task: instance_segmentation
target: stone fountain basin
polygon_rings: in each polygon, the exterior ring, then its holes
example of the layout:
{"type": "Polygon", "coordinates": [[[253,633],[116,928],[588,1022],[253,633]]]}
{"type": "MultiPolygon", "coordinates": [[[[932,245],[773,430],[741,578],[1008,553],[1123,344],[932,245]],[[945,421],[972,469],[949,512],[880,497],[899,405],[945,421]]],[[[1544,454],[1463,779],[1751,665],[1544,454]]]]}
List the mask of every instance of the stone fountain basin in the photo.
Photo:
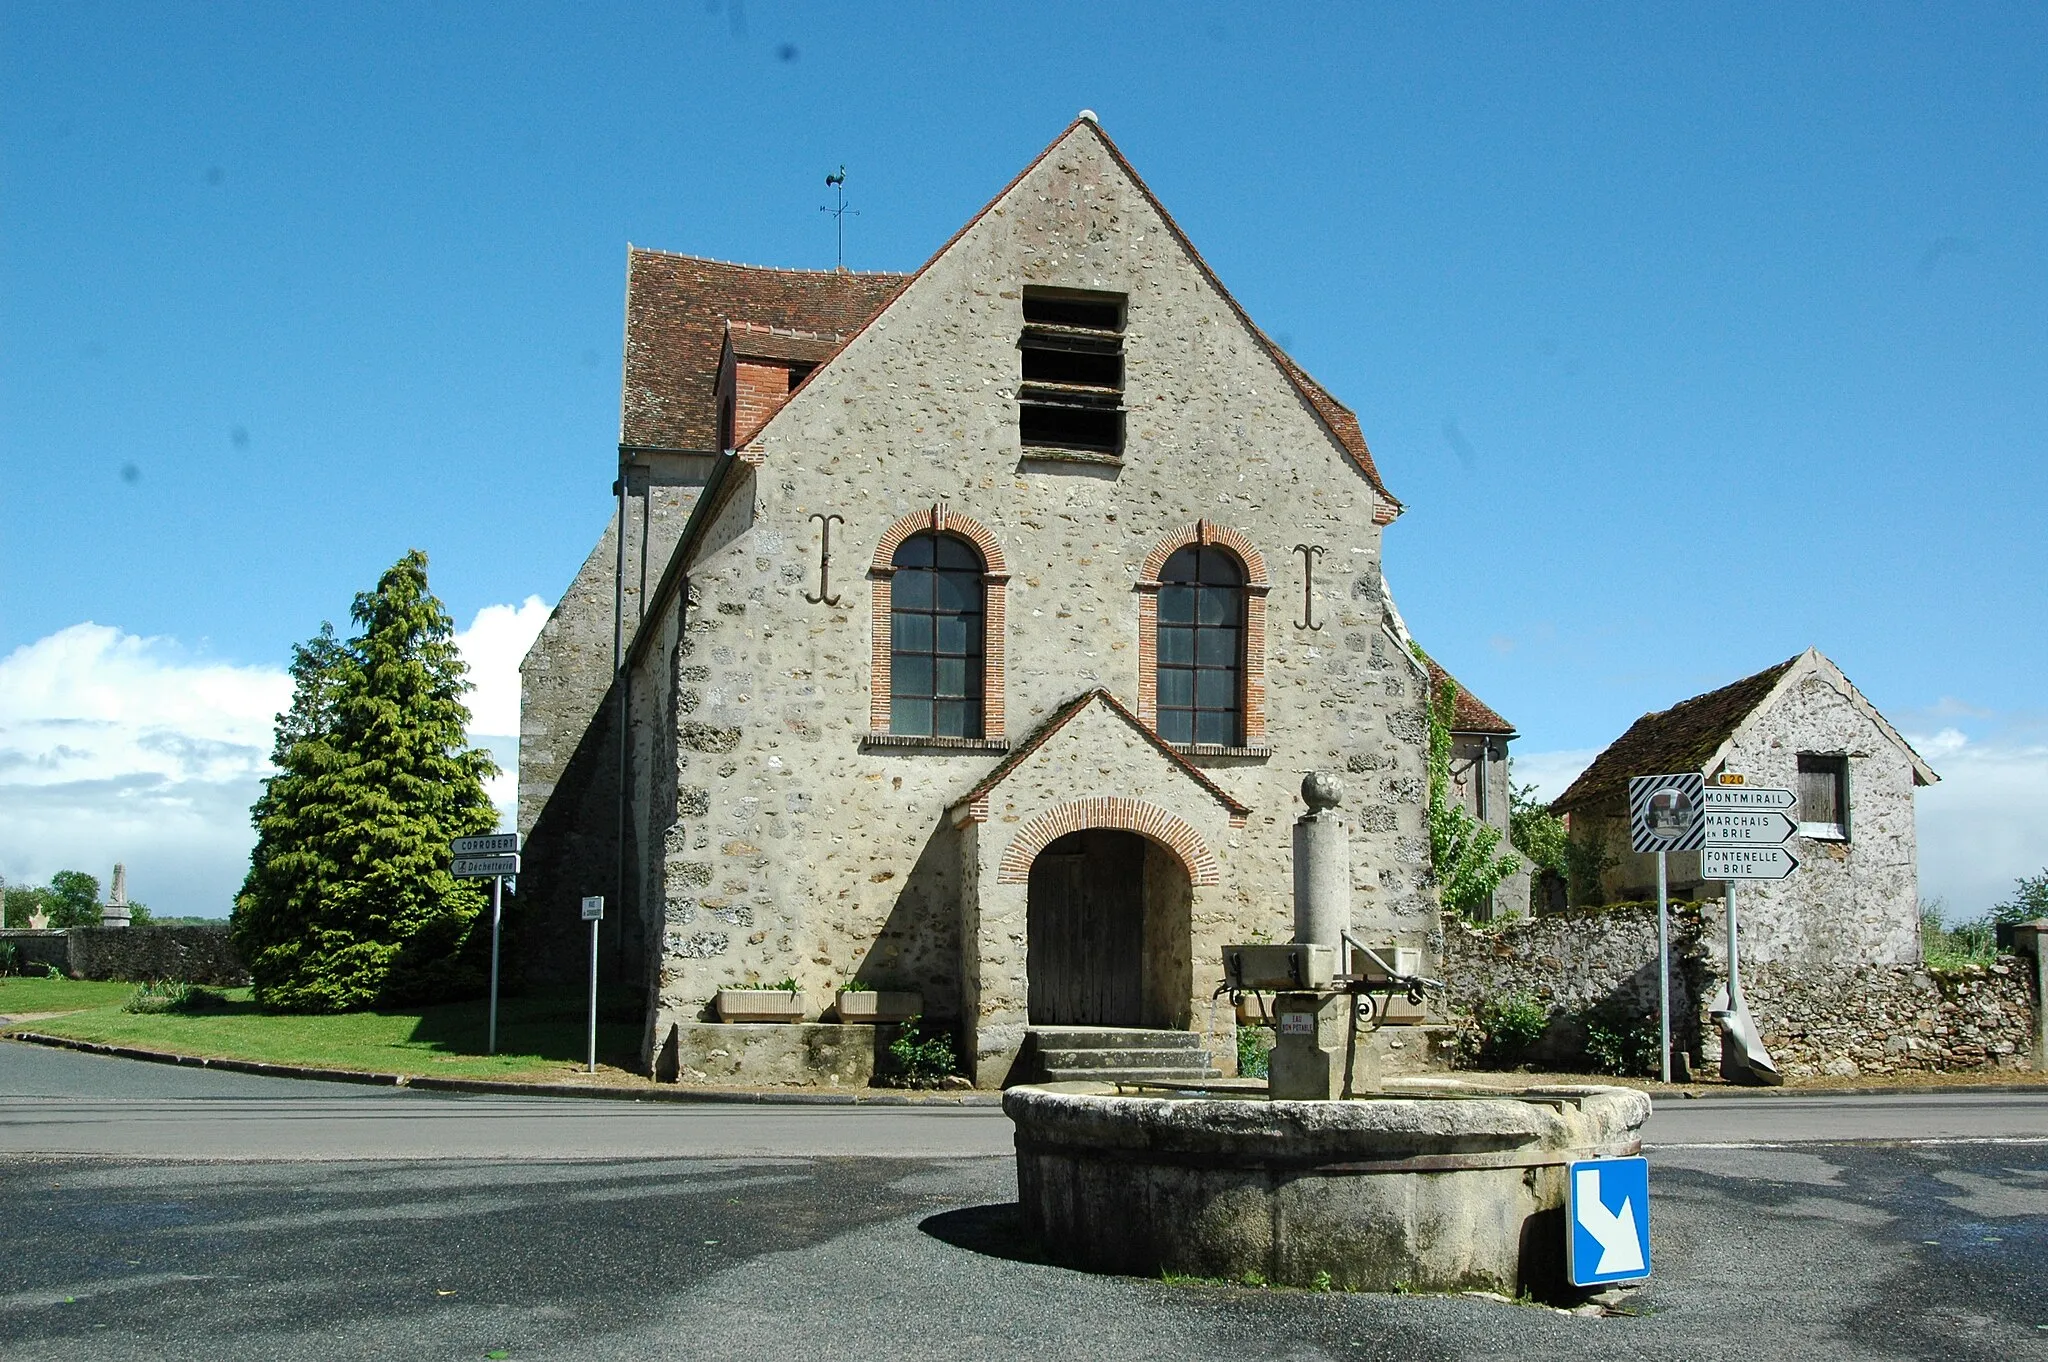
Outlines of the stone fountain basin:
{"type": "Polygon", "coordinates": [[[1476,1289],[1554,1297],[1565,1293],[1566,1166],[1575,1159],[1636,1153],[1652,1103],[1641,1091],[1605,1086],[1538,1087],[1472,1096],[1442,1085],[1343,1101],[1273,1101],[1240,1095],[1120,1093],[1110,1085],[1072,1083],[1010,1089],[1003,1105],[1015,1124],[1020,1205],[1025,1227],[1052,1261],[1091,1271],[1150,1276],[1171,1274],[1366,1291],[1476,1289]]]}

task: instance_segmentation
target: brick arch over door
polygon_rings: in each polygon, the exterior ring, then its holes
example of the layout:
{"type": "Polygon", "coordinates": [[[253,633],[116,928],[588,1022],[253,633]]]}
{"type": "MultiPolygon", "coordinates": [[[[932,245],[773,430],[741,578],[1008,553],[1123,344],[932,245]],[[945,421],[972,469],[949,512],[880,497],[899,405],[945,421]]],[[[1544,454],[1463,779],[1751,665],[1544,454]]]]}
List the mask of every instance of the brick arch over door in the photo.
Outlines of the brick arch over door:
{"type": "Polygon", "coordinates": [[[1138,693],[1140,721],[1156,732],[1158,723],[1157,676],[1158,593],[1161,586],[1159,575],[1174,552],[1193,545],[1219,547],[1237,559],[1245,572],[1245,652],[1242,697],[1245,746],[1262,749],[1266,743],[1266,597],[1271,585],[1263,555],[1242,532],[1203,519],[1169,533],[1155,544],[1144,559],[1135,589],[1139,592],[1138,693]]]}
{"type": "Polygon", "coordinates": [[[871,693],[870,732],[880,735],[889,733],[891,709],[894,554],[910,536],[925,532],[955,535],[973,544],[984,562],[983,739],[999,742],[1005,740],[1005,653],[1006,585],[1010,574],[1000,541],[979,521],[953,512],[944,501],[897,518],[882,535],[871,559],[871,693]]]}
{"type": "Polygon", "coordinates": [[[1002,854],[996,875],[999,883],[1028,884],[1031,865],[1041,851],[1062,836],[1089,829],[1110,829],[1138,833],[1168,849],[1178,858],[1194,886],[1213,886],[1220,882],[1220,865],[1199,832],[1190,824],[1150,802],[1122,797],[1101,797],[1062,804],[1031,819],[1020,828],[1002,854]]]}

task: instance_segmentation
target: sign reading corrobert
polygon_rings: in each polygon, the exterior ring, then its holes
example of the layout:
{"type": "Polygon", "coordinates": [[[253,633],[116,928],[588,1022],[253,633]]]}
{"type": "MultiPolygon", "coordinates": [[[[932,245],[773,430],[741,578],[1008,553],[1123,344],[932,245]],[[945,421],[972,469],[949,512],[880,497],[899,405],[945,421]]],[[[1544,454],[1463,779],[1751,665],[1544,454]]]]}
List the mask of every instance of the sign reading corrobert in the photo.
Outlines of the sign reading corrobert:
{"type": "Polygon", "coordinates": [[[515,855],[521,850],[519,834],[514,833],[505,833],[455,838],[450,845],[451,854],[456,857],[476,857],[500,855],[515,855]]]}
{"type": "Polygon", "coordinates": [[[1629,799],[1632,849],[1638,852],[1696,850],[1701,844],[1703,778],[1698,772],[1632,777],[1629,786],[1629,799]]]}
{"type": "Polygon", "coordinates": [[[1645,1279],[1650,1273],[1648,1161],[1641,1157],[1577,1160],[1568,1166],[1567,1260],[1569,1280],[1577,1287],[1645,1279]]]}
{"type": "Polygon", "coordinates": [[[489,855],[469,857],[456,856],[451,864],[451,874],[458,878],[485,878],[499,876],[516,876],[519,871],[519,857],[515,855],[489,855]]]}

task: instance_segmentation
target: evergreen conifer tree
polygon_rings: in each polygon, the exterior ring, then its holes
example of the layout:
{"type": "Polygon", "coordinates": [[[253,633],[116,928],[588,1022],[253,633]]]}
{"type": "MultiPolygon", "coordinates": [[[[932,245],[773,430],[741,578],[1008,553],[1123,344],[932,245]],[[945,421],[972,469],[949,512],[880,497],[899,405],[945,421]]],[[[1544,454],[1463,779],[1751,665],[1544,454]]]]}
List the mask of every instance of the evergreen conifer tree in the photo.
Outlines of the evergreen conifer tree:
{"type": "Polygon", "coordinates": [[[294,649],[292,707],[278,718],[273,775],[252,812],[259,838],[234,914],[234,932],[264,1006],[291,1011],[343,1011],[384,1003],[429,1001],[472,991],[482,982],[476,954],[464,948],[487,895],[478,884],[453,880],[446,865],[449,839],[491,831],[497,819],[482,783],[497,771],[488,753],[466,746],[465,668],[453,640],[453,622],[427,588],[426,557],[415,549],[382,575],[374,591],[357,596],[351,614],[361,633],[342,643],[325,624],[318,636],[294,649]]]}

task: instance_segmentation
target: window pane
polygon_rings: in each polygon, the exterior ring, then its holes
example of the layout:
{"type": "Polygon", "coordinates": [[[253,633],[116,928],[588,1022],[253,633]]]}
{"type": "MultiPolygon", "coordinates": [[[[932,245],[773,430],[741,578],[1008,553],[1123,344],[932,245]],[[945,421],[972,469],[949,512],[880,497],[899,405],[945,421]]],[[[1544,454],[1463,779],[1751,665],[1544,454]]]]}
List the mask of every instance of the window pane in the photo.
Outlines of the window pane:
{"type": "Polygon", "coordinates": [[[1237,666],[1239,659],[1238,632],[1234,629],[1203,629],[1198,634],[1199,646],[1196,660],[1205,665],[1232,668],[1237,666]]]}
{"type": "Polygon", "coordinates": [[[1193,623],[1195,607],[1193,589],[1185,587],[1165,586],[1158,593],[1158,618],[1163,623],[1193,623]]]}
{"type": "Polygon", "coordinates": [[[1236,678],[1233,672],[1205,669],[1196,673],[1196,703],[1205,709],[1234,710],[1236,705],[1236,678]]]}
{"type": "Polygon", "coordinates": [[[899,572],[895,575],[892,591],[892,604],[908,609],[931,609],[933,597],[933,573],[924,569],[913,569],[899,572]]]}
{"type": "Polygon", "coordinates": [[[931,734],[932,705],[930,700],[907,698],[899,695],[892,699],[891,716],[891,733],[924,736],[931,734]]]}
{"type": "Polygon", "coordinates": [[[1193,715],[1190,710],[1163,710],[1159,715],[1158,731],[1161,737],[1168,742],[1189,743],[1194,741],[1193,715]]]}
{"type": "Polygon", "coordinates": [[[938,573],[936,597],[936,609],[959,611],[978,614],[982,611],[982,584],[978,575],[953,572],[938,573]]]}
{"type": "Polygon", "coordinates": [[[932,694],[932,659],[928,656],[898,653],[894,656],[892,664],[892,692],[897,695],[928,696],[932,694]]]}
{"type": "Polygon", "coordinates": [[[979,642],[972,617],[957,615],[943,615],[936,617],[936,647],[938,652],[959,655],[980,651],[976,646],[979,642]]]}
{"type": "Polygon", "coordinates": [[[899,568],[930,566],[933,562],[934,546],[934,536],[927,534],[918,534],[904,541],[895,552],[892,561],[899,568]]]}
{"type": "Polygon", "coordinates": [[[934,694],[942,696],[965,696],[967,692],[967,662],[965,658],[939,657],[936,661],[936,683],[934,694]]]}
{"type": "Polygon", "coordinates": [[[1161,628],[1158,633],[1158,661],[1163,664],[1191,664],[1194,660],[1194,649],[1195,631],[1183,628],[1161,628]]]}
{"type": "Polygon", "coordinates": [[[932,648],[933,617],[926,614],[897,611],[892,614],[891,626],[893,647],[900,652],[927,652],[932,648]]]}
{"type": "Polygon", "coordinates": [[[1199,620],[1204,624],[1235,625],[1239,614],[1239,596],[1236,591],[1211,587],[1200,591],[1199,620]]]}
{"type": "Polygon", "coordinates": [[[934,735],[945,737],[968,737],[977,735],[969,731],[968,723],[969,713],[969,703],[961,700],[942,700],[934,702],[934,735]]]}
{"type": "Polygon", "coordinates": [[[936,538],[935,561],[942,568],[970,571],[978,575],[983,571],[983,564],[979,553],[965,541],[949,536],[936,538]]]}
{"type": "Polygon", "coordinates": [[[1196,712],[1197,725],[1195,741],[1206,744],[1235,745],[1237,739],[1235,715],[1228,713],[1204,710],[1196,712]]]}
{"type": "Polygon", "coordinates": [[[1209,548],[1202,553],[1199,569],[1199,578],[1202,582],[1235,586],[1242,582],[1242,574],[1237,564],[1228,554],[1209,548]]]}
{"type": "Polygon", "coordinates": [[[1185,707],[1193,704],[1194,694],[1193,681],[1194,673],[1186,670],[1162,668],[1157,674],[1158,698],[1161,707],[1179,706],[1185,707]]]}
{"type": "Polygon", "coordinates": [[[1160,580],[1164,582],[1192,582],[1198,579],[1199,550],[1193,547],[1180,549],[1171,555],[1162,569],[1160,580]]]}

